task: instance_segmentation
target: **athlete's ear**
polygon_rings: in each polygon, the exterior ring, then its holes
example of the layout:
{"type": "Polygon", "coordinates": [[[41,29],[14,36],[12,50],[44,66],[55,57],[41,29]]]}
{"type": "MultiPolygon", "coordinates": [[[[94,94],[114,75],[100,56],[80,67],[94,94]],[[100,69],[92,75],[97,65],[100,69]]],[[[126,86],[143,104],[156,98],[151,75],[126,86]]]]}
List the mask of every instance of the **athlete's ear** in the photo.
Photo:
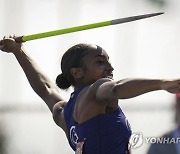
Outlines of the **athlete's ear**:
{"type": "Polygon", "coordinates": [[[70,73],[71,71],[72,76],[77,79],[78,79],[82,78],[83,74],[82,68],[80,67],[76,68],[71,68],[70,73]]]}

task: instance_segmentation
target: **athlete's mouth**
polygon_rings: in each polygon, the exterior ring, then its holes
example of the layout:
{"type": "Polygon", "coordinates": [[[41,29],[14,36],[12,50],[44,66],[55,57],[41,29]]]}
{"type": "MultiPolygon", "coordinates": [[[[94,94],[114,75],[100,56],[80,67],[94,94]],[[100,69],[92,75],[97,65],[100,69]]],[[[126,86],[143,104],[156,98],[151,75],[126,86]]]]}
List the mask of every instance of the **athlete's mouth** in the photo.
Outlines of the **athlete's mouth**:
{"type": "Polygon", "coordinates": [[[103,77],[105,78],[113,79],[113,74],[110,74],[105,76],[103,77]]]}

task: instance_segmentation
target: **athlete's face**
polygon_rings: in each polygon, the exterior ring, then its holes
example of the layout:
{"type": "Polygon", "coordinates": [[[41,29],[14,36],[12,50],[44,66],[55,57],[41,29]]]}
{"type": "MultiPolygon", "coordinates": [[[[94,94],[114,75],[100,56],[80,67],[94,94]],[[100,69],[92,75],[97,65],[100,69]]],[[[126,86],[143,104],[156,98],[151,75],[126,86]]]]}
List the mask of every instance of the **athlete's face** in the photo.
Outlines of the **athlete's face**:
{"type": "Polygon", "coordinates": [[[113,78],[113,70],[114,70],[110,63],[109,58],[105,50],[101,49],[98,49],[97,51],[97,46],[92,46],[91,48],[84,57],[82,61],[83,61],[83,78],[82,78],[84,83],[91,84],[98,80],[98,79],[105,78],[113,78]]]}

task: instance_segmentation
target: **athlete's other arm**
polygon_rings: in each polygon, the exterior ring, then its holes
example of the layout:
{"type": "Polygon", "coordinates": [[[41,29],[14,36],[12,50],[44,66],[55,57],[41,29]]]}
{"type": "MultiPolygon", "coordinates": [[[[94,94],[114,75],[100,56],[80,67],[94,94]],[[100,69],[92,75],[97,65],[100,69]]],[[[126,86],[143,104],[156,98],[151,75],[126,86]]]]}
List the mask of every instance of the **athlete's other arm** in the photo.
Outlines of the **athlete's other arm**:
{"type": "Polygon", "coordinates": [[[166,90],[167,92],[174,93],[178,93],[180,89],[180,79],[169,80],[153,79],[130,78],[132,79],[127,78],[129,79],[118,80],[120,81],[115,81],[108,79],[101,79],[97,81],[98,89],[97,87],[96,95],[97,99],[101,100],[108,99],[116,100],[117,99],[126,99],[138,96],[148,92],[159,90],[166,90]]]}

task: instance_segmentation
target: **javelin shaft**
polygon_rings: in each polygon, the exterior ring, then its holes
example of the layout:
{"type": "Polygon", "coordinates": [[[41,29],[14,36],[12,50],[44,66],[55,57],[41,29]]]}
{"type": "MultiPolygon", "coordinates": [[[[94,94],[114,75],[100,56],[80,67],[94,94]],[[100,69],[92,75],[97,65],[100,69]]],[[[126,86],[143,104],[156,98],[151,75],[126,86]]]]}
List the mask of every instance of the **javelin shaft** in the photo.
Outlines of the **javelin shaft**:
{"type": "Polygon", "coordinates": [[[17,42],[24,42],[37,39],[48,37],[52,36],[65,34],[80,31],[101,27],[108,26],[112,25],[125,23],[133,21],[138,20],[155,16],[163,14],[163,13],[159,12],[161,13],[155,13],[142,15],[129,17],[106,21],[95,23],[79,26],[73,27],[62,29],[46,32],[29,35],[25,35],[20,37],[17,37],[17,42]]]}
{"type": "Polygon", "coordinates": [[[81,31],[89,29],[97,28],[99,27],[108,26],[112,24],[112,23],[111,19],[110,21],[106,21],[97,23],[89,24],[80,26],[67,28],[63,29],[57,30],[46,32],[35,34],[24,36],[23,35],[22,40],[23,42],[32,40],[37,39],[48,37],[52,36],[65,34],[74,32],[81,31]]]}

